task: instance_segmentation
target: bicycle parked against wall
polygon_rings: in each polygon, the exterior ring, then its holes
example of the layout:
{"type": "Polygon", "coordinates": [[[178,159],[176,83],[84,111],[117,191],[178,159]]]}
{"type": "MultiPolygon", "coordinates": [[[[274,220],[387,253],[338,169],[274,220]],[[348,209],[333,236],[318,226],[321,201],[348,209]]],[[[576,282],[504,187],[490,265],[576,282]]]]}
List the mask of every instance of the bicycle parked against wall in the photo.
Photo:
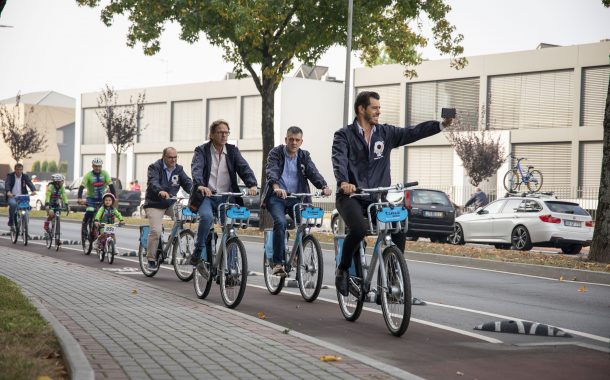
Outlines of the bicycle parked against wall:
{"type": "Polygon", "coordinates": [[[109,224],[105,224],[101,223],[99,227],[100,233],[102,236],[101,240],[98,243],[97,251],[100,262],[104,262],[104,258],[107,258],[108,264],[113,264],[116,252],[115,241],[115,230],[121,223],[109,224]]]}
{"type": "MultiPolygon", "coordinates": [[[[318,296],[322,285],[323,275],[323,259],[322,252],[319,242],[311,233],[311,227],[321,227],[323,220],[324,212],[320,207],[315,207],[310,203],[305,203],[304,199],[309,196],[321,197],[321,193],[292,193],[286,198],[299,198],[300,202],[294,205],[292,214],[295,219],[296,231],[289,257],[285,260],[284,269],[287,276],[273,275],[273,268],[271,264],[273,260],[273,228],[265,229],[264,252],[264,277],[266,286],[269,292],[274,295],[279,294],[284,286],[286,277],[289,277],[292,268],[296,268],[296,278],[302,297],[308,302],[313,302],[318,296]]],[[[287,232],[285,253],[289,251],[287,245],[289,237],[287,232]]]]}
{"type": "Polygon", "coordinates": [[[174,271],[179,279],[186,282],[191,280],[193,276],[193,267],[189,262],[192,254],[195,248],[195,234],[191,229],[185,227],[185,223],[196,223],[198,219],[198,215],[192,212],[180,203],[181,198],[174,197],[169,199],[177,200],[173,205],[174,217],[174,224],[167,240],[164,240],[164,227],[159,238],[159,242],[156,254],[156,264],[155,268],[148,267],[147,248],[147,244],[150,227],[147,225],[140,226],[140,232],[138,254],[140,268],[143,274],[148,277],[152,277],[156,275],[160,268],[161,264],[167,262],[173,265],[174,271]]]}
{"type": "Polygon", "coordinates": [[[67,216],[69,212],[67,206],[57,204],[51,207],[54,213],[53,219],[49,222],[49,226],[47,232],[46,230],[44,236],[47,249],[50,249],[55,242],[55,250],[58,251],[62,243],[61,240],[61,212],[63,211],[67,216]]]}
{"type": "Polygon", "coordinates": [[[15,198],[17,205],[14,216],[14,228],[10,229],[12,244],[16,244],[20,236],[22,237],[23,243],[27,246],[29,238],[28,232],[29,216],[29,212],[31,209],[29,202],[30,202],[30,195],[16,195],[15,198]]]}
{"type": "Polygon", "coordinates": [[[539,191],[543,183],[543,178],[542,173],[538,170],[534,170],[534,166],[528,165],[527,170],[524,172],[521,166],[520,162],[527,159],[523,157],[521,159],[511,155],[511,160],[516,160],[515,165],[510,170],[505,173],[503,181],[504,188],[509,192],[513,192],[519,190],[521,185],[525,184],[530,191],[535,192],[539,191]]]}
{"type": "MultiPolygon", "coordinates": [[[[246,289],[248,270],[248,265],[245,247],[237,234],[237,228],[247,228],[250,216],[250,210],[228,201],[218,204],[215,223],[220,221],[222,230],[217,250],[218,235],[211,229],[201,257],[205,261],[200,261],[194,272],[194,286],[197,297],[201,299],[206,298],[210,291],[213,278],[220,287],[220,291],[223,302],[228,308],[234,308],[238,306],[246,289]]],[[[227,192],[213,194],[214,197],[233,197],[245,195],[243,193],[227,192]]]]}
{"type": "MultiPolygon", "coordinates": [[[[391,234],[401,232],[406,233],[408,212],[402,205],[396,205],[382,200],[382,195],[387,192],[403,192],[406,187],[416,186],[418,182],[412,182],[404,185],[400,184],[395,186],[366,189],[358,189],[351,197],[368,197],[375,194],[377,200],[367,207],[367,217],[369,225],[367,236],[378,235],[374,246],[370,264],[367,263],[365,252],[366,245],[364,239],[360,244],[358,254],[354,256],[349,272],[348,295],[344,296],[337,292],[340,309],[346,320],[355,321],[359,318],[365,301],[370,291],[374,275],[377,274],[377,283],[376,302],[381,305],[382,311],[387,328],[395,336],[402,336],[407,329],[410,321],[412,293],[408,268],[402,252],[391,240],[391,234]]],[[[335,239],[336,267],[340,264],[343,244],[345,236],[337,235],[335,239]]]]}

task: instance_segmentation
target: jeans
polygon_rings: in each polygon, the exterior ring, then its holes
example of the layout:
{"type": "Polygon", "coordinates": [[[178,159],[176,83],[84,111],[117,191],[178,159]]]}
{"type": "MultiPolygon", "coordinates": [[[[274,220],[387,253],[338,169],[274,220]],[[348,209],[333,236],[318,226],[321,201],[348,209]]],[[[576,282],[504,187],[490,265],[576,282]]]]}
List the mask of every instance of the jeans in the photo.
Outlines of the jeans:
{"type": "MultiPolygon", "coordinates": [[[[216,212],[219,204],[226,202],[226,197],[205,197],[199,208],[198,213],[200,217],[195,246],[195,251],[193,255],[194,258],[199,259],[206,242],[211,227],[212,227],[214,220],[214,215],[216,212]]],[[[224,215],[221,215],[221,219],[224,220],[224,215]]],[[[203,258],[209,260],[208,256],[203,258]]]]}
{"type": "MultiPolygon", "coordinates": [[[[351,265],[352,259],[358,251],[359,244],[366,235],[369,228],[368,221],[364,215],[366,214],[366,208],[370,203],[363,202],[345,195],[338,195],[336,202],[337,209],[340,215],[349,229],[349,233],[346,236],[344,241],[341,261],[339,265],[339,269],[348,270],[351,265]]],[[[400,250],[404,252],[406,237],[406,233],[397,233],[391,235],[392,240],[400,250]]]]}
{"type": "Polygon", "coordinates": [[[8,199],[9,215],[8,227],[9,226],[13,226],[14,221],[13,220],[17,205],[16,199],[13,197],[8,199]]]}
{"type": "Polygon", "coordinates": [[[285,240],[287,223],[286,214],[286,210],[291,216],[293,212],[293,206],[300,201],[294,198],[284,199],[278,197],[274,194],[272,194],[268,201],[267,207],[274,221],[273,230],[273,265],[285,263],[285,240]]]}

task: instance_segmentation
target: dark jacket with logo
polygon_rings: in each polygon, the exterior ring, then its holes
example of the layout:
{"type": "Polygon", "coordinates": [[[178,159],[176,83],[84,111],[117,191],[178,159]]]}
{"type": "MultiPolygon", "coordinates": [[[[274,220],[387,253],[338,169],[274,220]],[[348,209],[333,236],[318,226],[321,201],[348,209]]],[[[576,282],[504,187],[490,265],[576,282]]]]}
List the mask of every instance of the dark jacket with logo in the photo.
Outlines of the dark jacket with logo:
{"type": "Polygon", "coordinates": [[[414,126],[402,128],[386,124],[377,124],[375,132],[371,136],[370,150],[364,138],[359,132],[359,128],[355,119],[352,124],[342,128],[335,132],[332,148],[332,160],[334,173],[338,187],[343,182],[351,183],[360,188],[386,187],[391,185],[390,166],[390,154],[392,149],[396,148],[439,133],[441,130],[439,121],[427,121],[414,126]]]}
{"type": "Polygon", "coordinates": [[[192,187],[192,181],[184,171],[182,165],[176,165],[169,180],[167,178],[164,168],[163,160],[161,158],[148,166],[148,180],[144,208],[168,209],[175,201],[164,199],[159,196],[159,191],[166,191],[171,197],[176,196],[181,186],[189,195],[192,187]]]}
{"type": "MultiPolygon", "coordinates": [[[[29,188],[32,193],[36,191],[35,187],[30,178],[26,173],[22,173],[21,180],[21,194],[28,194],[27,188],[29,188]]],[[[11,193],[16,181],[16,176],[14,172],[8,174],[5,181],[6,194],[10,191],[11,193]]],[[[8,201],[8,195],[6,195],[6,200],[8,201]]]]}
{"type": "MultiPolygon", "coordinates": [[[[298,193],[308,193],[310,190],[308,180],[312,182],[316,188],[320,189],[327,186],[327,183],[319,172],[312,160],[309,152],[300,148],[297,153],[298,193]]],[[[266,168],[266,175],[267,179],[263,193],[264,197],[262,204],[265,205],[268,199],[273,193],[272,185],[280,182],[283,173],[286,155],[285,149],[285,145],[279,145],[270,151],[267,159],[266,168]]],[[[306,199],[305,202],[311,202],[311,199],[306,199]]]]}

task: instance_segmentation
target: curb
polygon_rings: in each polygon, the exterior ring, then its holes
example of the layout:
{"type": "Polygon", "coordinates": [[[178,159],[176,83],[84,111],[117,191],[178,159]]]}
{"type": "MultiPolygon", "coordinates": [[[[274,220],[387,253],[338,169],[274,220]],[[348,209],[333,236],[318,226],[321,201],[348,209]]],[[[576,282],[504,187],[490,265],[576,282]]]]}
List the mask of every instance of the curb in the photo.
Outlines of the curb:
{"type": "Polygon", "coordinates": [[[52,327],[59,342],[67,364],[71,379],[77,379],[94,380],[95,376],[94,372],[79,343],[76,340],[68,331],[44,306],[41,302],[24,289],[20,288],[22,292],[32,303],[37,309],[40,314],[52,327]]]}

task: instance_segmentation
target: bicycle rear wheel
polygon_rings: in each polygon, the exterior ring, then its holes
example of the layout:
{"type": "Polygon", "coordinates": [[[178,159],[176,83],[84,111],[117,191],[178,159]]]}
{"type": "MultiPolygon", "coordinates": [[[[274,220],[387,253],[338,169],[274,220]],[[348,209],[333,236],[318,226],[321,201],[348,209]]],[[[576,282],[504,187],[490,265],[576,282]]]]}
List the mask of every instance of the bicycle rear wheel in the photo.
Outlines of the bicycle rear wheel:
{"type": "Polygon", "coordinates": [[[543,178],[542,173],[538,170],[531,170],[533,171],[529,172],[529,177],[527,182],[527,186],[529,190],[533,192],[537,192],[540,190],[543,183],[543,178]]]}
{"type": "Polygon", "coordinates": [[[243,244],[239,238],[235,236],[228,239],[224,250],[220,259],[220,266],[219,270],[220,280],[220,290],[223,301],[227,307],[234,308],[238,306],[242,298],[246,288],[248,269],[246,252],[243,244]]]}
{"type": "Polygon", "coordinates": [[[302,241],[302,246],[303,250],[299,253],[298,257],[297,280],[302,297],[308,302],[313,302],[318,296],[321,289],[323,277],[323,260],[321,248],[316,238],[311,235],[307,235],[302,241]]]}
{"type": "Polygon", "coordinates": [[[107,256],[108,262],[109,264],[113,264],[115,255],[115,243],[113,240],[109,240],[107,244],[107,256]]]}
{"type": "MultiPolygon", "coordinates": [[[[380,293],[382,310],[386,325],[393,336],[401,337],[407,329],[410,321],[411,311],[411,300],[412,298],[409,273],[406,262],[402,253],[396,246],[390,246],[385,249],[382,255],[384,262],[385,272],[385,276],[387,280],[387,288],[379,287],[378,292],[380,293]]],[[[380,283],[380,279],[383,274],[380,272],[378,278],[380,283]]]]}
{"type": "Polygon", "coordinates": [[[362,311],[364,300],[364,296],[362,286],[363,279],[362,276],[362,265],[359,256],[354,257],[356,274],[353,278],[350,273],[349,286],[349,291],[348,296],[341,295],[337,289],[338,302],[342,313],[345,319],[351,322],[356,321],[359,317],[362,311]]]}
{"type": "Polygon", "coordinates": [[[506,191],[510,192],[515,191],[520,187],[520,180],[518,172],[515,170],[510,170],[505,173],[503,181],[503,185],[506,191]]]}
{"type": "MultiPolygon", "coordinates": [[[[138,259],[140,268],[143,274],[147,277],[152,277],[156,275],[159,270],[160,266],[160,262],[158,260],[156,266],[153,270],[148,266],[147,249],[140,242],[138,249],[138,259]]],[[[162,242],[160,238],[159,241],[160,247],[162,247],[162,242]]]]}
{"type": "Polygon", "coordinates": [[[194,244],[195,236],[191,230],[182,230],[174,241],[173,248],[173,264],[176,275],[181,280],[186,282],[192,280],[194,270],[192,265],[190,263],[190,259],[195,247],[195,242],[194,244]]]}

